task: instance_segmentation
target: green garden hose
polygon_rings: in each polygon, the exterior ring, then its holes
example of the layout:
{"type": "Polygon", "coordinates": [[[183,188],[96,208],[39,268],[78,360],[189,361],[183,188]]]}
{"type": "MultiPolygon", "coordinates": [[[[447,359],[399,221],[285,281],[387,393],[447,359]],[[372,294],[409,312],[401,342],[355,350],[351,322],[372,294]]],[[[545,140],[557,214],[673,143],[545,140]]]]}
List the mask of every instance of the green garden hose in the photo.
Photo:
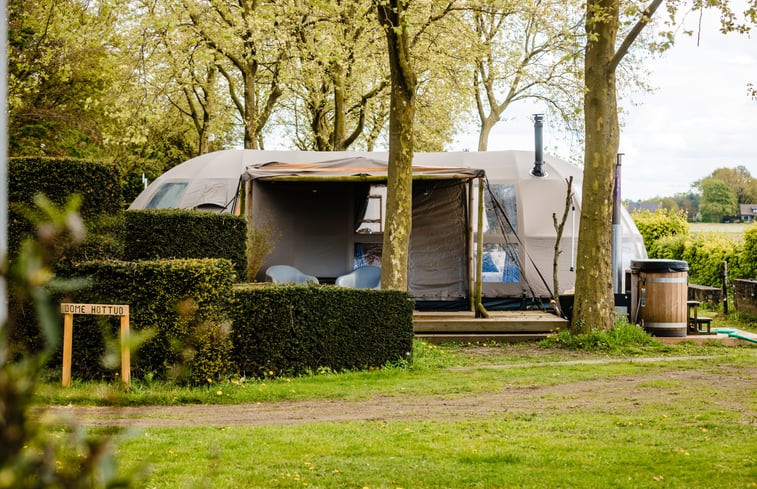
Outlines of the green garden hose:
{"type": "Polygon", "coordinates": [[[740,331],[731,329],[718,328],[711,331],[718,333],[726,334],[730,337],[732,337],[748,341],[753,343],[757,343],[757,339],[747,336],[743,335],[740,331]]]}

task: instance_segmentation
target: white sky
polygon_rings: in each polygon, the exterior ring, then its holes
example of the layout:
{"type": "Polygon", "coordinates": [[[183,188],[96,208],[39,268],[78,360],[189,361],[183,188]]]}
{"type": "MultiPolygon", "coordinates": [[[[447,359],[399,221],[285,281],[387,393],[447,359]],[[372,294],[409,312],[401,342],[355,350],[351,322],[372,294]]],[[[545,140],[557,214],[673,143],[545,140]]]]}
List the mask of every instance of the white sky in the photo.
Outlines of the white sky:
{"type": "MultiPolygon", "coordinates": [[[[723,35],[719,33],[716,13],[705,12],[699,48],[696,38],[681,35],[673,48],[649,65],[651,73],[650,85],[658,89],[653,93],[636,98],[640,105],[625,108],[625,124],[621,131],[620,152],[624,153],[622,173],[622,195],[624,199],[637,200],[689,191],[693,182],[709,175],[717,168],[744,165],[757,179],[757,102],[747,96],[747,84],[751,82],[757,86],[757,30],[750,37],[737,34],[723,35]]],[[[531,114],[544,112],[543,107],[525,102],[510,114],[511,118],[496,125],[490,139],[489,150],[517,149],[533,150],[533,129],[531,114]]],[[[563,134],[553,133],[547,122],[544,136],[546,152],[567,158],[567,145],[563,134]]],[[[450,150],[475,149],[477,145],[476,135],[460,136],[450,150]]]]}

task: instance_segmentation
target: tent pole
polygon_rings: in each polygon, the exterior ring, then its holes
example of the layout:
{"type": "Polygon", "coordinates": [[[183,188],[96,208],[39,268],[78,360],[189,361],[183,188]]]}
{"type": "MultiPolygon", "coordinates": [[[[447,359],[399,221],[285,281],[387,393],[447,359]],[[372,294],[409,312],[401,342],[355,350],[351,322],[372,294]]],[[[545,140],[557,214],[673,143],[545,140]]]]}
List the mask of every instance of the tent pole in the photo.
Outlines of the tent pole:
{"type": "Polygon", "coordinates": [[[485,182],[483,178],[479,178],[478,188],[478,223],[477,246],[477,256],[478,260],[476,266],[476,315],[481,317],[488,318],[489,314],[484,307],[482,303],[482,274],[483,252],[483,226],[484,204],[484,186],[485,182]]]}
{"type": "Polygon", "coordinates": [[[470,303],[470,311],[476,313],[475,290],[474,251],[473,221],[474,195],[474,190],[473,179],[469,179],[468,182],[468,240],[468,254],[467,258],[468,262],[468,287],[470,303]]]}

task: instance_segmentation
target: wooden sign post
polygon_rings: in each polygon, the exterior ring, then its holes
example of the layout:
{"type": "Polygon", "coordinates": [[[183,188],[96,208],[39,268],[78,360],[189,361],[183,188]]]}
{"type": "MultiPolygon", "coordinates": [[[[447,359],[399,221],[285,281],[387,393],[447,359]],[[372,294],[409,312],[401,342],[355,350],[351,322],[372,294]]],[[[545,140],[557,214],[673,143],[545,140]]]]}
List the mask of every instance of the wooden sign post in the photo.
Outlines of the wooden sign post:
{"type": "Polygon", "coordinates": [[[130,382],[130,361],[129,338],[129,305],[91,304],[61,303],[61,312],[64,316],[63,360],[62,373],[62,385],[68,387],[71,382],[72,345],[73,337],[73,314],[105,315],[120,316],[121,371],[122,381],[127,384],[130,382]]]}

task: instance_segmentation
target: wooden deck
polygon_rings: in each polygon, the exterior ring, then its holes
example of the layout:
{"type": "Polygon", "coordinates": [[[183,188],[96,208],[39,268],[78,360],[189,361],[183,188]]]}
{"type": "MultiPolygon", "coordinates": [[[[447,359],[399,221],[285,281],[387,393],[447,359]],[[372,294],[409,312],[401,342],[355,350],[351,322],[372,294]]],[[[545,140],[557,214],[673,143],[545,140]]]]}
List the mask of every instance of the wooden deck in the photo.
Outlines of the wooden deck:
{"type": "Polygon", "coordinates": [[[544,338],[552,332],[568,327],[568,322],[551,313],[540,311],[490,311],[490,318],[476,318],[472,312],[415,312],[413,319],[415,337],[432,343],[453,342],[478,342],[493,341],[504,342],[537,341],[544,338]]]}

